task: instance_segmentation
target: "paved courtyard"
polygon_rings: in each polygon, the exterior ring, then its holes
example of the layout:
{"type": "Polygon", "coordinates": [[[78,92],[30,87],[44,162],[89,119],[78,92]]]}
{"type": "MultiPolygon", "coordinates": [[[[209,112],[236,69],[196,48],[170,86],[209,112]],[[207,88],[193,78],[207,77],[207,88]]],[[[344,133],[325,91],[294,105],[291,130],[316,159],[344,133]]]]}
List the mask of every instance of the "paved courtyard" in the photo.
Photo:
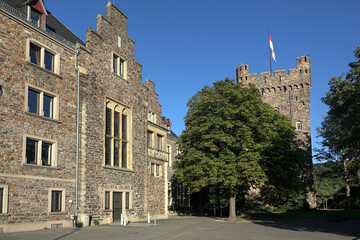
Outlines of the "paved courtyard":
{"type": "Polygon", "coordinates": [[[337,223],[329,223],[324,220],[300,220],[241,222],[226,222],[210,218],[200,217],[175,217],[167,220],[159,220],[156,226],[143,223],[131,223],[127,226],[111,225],[94,226],[79,229],[73,228],[68,228],[30,232],[1,234],[0,239],[15,240],[91,240],[99,239],[102,240],[140,240],[153,239],[160,240],[164,239],[181,240],[196,240],[200,239],[213,240],[241,239],[248,240],[259,240],[264,239],[283,240],[303,240],[312,239],[340,240],[344,239],[351,240],[360,239],[360,220],[350,220],[337,223]]]}

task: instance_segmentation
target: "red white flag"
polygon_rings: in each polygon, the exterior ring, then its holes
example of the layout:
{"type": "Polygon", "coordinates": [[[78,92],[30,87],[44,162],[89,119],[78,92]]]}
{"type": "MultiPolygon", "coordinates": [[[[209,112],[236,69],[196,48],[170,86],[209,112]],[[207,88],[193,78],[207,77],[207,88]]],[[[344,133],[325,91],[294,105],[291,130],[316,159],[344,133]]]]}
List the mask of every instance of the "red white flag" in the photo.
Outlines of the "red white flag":
{"type": "Polygon", "coordinates": [[[269,42],[270,48],[272,52],[272,57],[275,62],[276,62],[275,54],[272,40],[270,33],[269,34],[269,42]]]}

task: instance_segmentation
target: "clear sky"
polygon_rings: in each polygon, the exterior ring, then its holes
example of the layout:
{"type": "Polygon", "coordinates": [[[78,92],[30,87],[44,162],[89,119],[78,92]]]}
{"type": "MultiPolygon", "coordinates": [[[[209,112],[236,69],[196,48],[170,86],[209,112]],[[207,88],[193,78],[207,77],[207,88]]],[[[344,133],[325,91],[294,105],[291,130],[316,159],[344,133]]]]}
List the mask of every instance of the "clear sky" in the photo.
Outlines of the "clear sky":
{"type": "MultiPolygon", "coordinates": [[[[360,45],[360,33],[359,18],[360,0],[306,0],[300,1],[286,0],[122,0],[111,0],[128,18],[128,34],[135,42],[135,58],[143,67],[143,81],[148,77],[156,83],[156,88],[164,115],[172,120],[172,131],[179,135],[184,128],[183,118],[187,111],[186,102],[204,86],[226,77],[235,78],[236,64],[249,64],[251,74],[269,71],[268,38],[268,29],[271,33],[277,60],[273,65],[273,70],[296,68],[296,56],[310,55],[312,66],[311,115],[313,148],[316,144],[316,127],[320,127],[322,115],[326,114],[327,108],[320,100],[329,89],[328,82],[332,76],[338,76],[349,70],[348,63],[355,60],[353,50],[360,45]]],[[[96,17],[98,13],[106,16],[106,8],[107,0],[65,0],[59,1],[45,0],[46,8],[85,42],[85,32],[89,26],[96,31],[96,17]]]]}

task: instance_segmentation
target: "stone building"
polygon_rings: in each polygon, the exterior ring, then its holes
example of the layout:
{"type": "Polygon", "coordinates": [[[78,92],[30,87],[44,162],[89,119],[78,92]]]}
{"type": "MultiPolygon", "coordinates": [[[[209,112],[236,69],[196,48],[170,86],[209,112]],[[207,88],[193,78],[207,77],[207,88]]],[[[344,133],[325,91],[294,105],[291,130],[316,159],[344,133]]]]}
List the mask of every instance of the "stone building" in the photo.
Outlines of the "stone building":
{"type": "Polygon", "coordinates": [[[295,128],[300,145],[305,151],[305,167],[302,173],[301,177],[306,187],[307,193],[307,200],[311,208],[316,208],[316,201],[313,177],[312,156],[311,139],[310,116],[310,100],[311,78],[311,60],[308,56],[297,57],[297,64],[296,68],[291,69],[290,68],[287,75],[285,70],[276,70],[273,75],[269,72],[264,72],[260,73],[260,77],[255,73],[250,73],[249,69],[249,65],[241,65],[236,68],[236,78],[238,83],[253,84],[258,88],[263,100],[271,105],[279,112],[287,116],[291,121],[295,128]]]}
{"type": "Polygon", "coordinates": [[[106,17],[99,14],[97,18],[97,30],[86,30],[86,43],[81,40],[51,14],[46,8],[43,0],[0,0],[0,200],[0,229],[6,232],[72,226],[74,217],[85,224],[89,216],[102,224],[120,220],[121,214],[126,214],[131,221],[146,218],[148,212],[163,218],[167,218],[168,192],[168,124],[162,120],[162,108],[158,101],[154,83],[148,79],[143,84],[141,65],[135,60],[134,51],[135,42],[127,35],[127,17],[110,2],[106,6],[106,17]],[[77,116],[79,120],[79,148],[77,148],[77,116]],[[80,95],[79,109],[77,108],[78,83],[80,95]]]}

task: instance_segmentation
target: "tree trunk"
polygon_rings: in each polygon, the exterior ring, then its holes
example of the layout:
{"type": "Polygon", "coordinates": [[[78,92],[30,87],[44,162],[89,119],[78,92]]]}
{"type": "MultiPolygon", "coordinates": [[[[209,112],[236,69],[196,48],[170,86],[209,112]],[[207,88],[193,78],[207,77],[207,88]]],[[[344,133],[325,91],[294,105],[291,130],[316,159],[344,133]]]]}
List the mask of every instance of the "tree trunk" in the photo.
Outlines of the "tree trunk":
{"type": "Polygon", "coordinates": [[[230,194],[229,203],[229,216],[228,220],[233,221],[237,219],[236,216],[236,195],[234,195],[230,194]]]}
{"type": "Polygon", "coordinates": [[[344,160],[344,175],[346,191],[346,209],[349,210],[351,209],[351,202],[350,187],[349,174],[346,162],[346,160],[344,160]]]}

